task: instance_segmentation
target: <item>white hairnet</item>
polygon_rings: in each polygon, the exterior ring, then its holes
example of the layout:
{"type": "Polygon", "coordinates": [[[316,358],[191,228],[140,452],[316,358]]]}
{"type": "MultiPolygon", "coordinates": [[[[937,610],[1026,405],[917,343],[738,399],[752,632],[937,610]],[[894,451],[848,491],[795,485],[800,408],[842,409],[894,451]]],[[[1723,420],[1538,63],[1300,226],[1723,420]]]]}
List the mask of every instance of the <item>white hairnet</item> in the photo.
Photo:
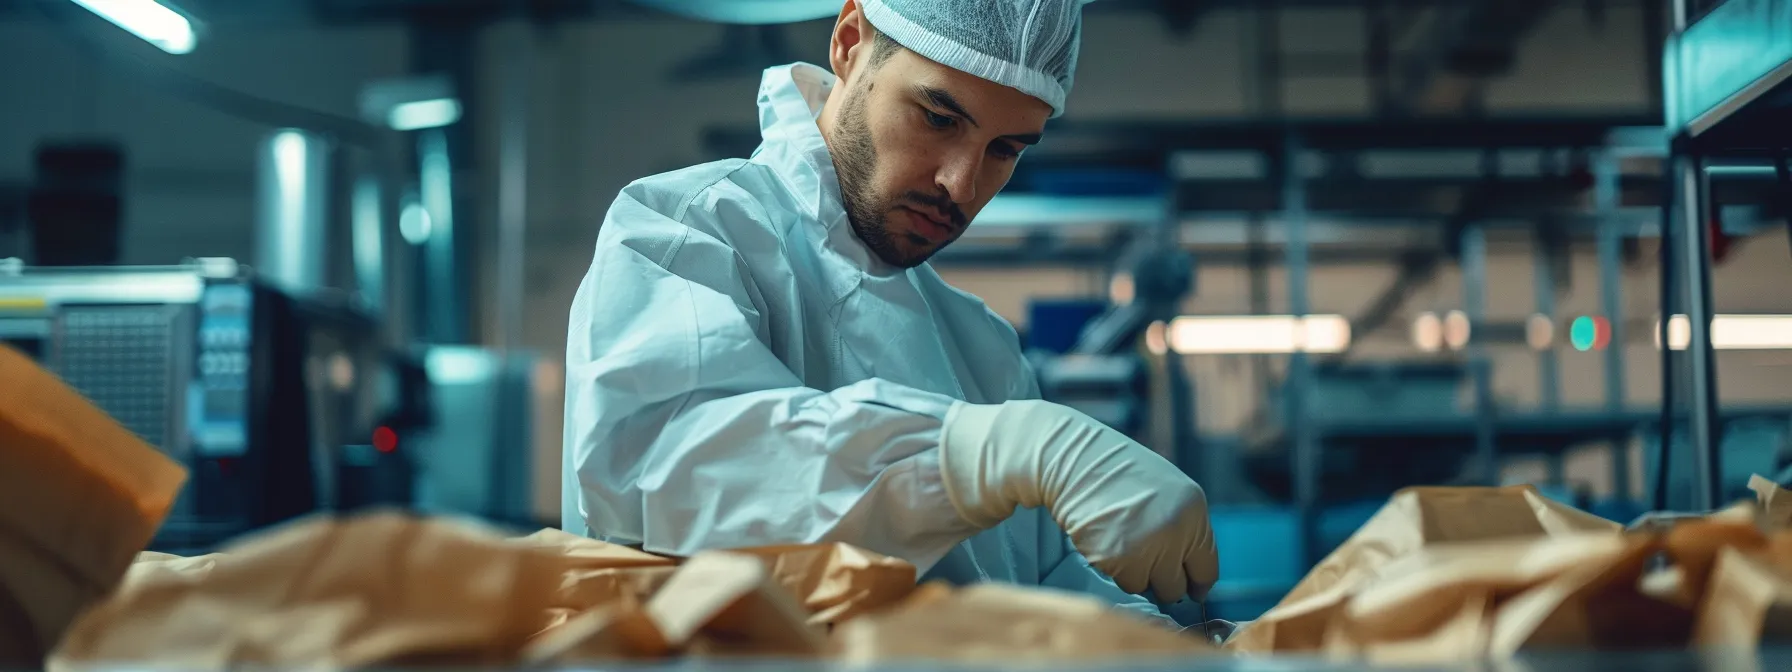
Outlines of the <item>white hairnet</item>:
{"type": "Polygon", "coordinates": [[[1079,50],[1082,0],[862,0],[862,12],[875,28],[904,47],[938,63],[1024,92],[1050,104],[1054,117],[1062,114],[1071,84],[1079,50]]]}

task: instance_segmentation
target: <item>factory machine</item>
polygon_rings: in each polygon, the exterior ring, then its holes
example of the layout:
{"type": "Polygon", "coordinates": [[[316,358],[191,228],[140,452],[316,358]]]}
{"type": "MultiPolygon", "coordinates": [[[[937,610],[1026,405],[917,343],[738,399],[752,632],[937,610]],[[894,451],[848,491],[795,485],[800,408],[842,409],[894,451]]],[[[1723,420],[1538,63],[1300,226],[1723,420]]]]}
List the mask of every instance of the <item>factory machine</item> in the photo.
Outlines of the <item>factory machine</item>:
{"type": "Polygon", "coordinates": [[[217,259],[170,267],[28,268],[10,259],[0,266],[0,341],[36,359],[135,433],[190,469],[190,480],[151,548],[179,553],[207,549],[228,537],[331,505],[336,496],[335,445],[364,442],[375,420],[370,410],[378,408],[374,372],[380,369],[373,322],[354,308],[318,298],[297,298],[258,281],[230,260],[217,259]]]}

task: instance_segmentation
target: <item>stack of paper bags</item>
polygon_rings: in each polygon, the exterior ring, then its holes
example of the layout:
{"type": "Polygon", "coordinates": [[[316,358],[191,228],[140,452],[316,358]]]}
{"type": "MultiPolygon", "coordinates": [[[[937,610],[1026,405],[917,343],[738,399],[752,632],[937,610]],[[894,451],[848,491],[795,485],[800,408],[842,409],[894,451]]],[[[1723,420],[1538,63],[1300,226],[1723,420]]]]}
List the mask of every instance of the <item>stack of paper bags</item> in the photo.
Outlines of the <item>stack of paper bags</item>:
{"type": "Polygon", "coordinates": [[[146,546],[172,506],[187,473],[16,350],[0,345],[0,667],[36,667],[79,611],[109,593],[124,574],[136,553],[146,546]]]}
{"type": "Polygon", "coordinates": [[[695,652],[814,656],[826,652],[826,626],[838,619],[897,602],[914,587],[914,569],[908,563],[841,545],[801,546],[706,554],[682,561],[549,530],[515,540],[472,522],[377,513],[347,518],[316,517],[253,536],[217,554],[188,559],[146,552],[114,595],[86,612],[71,628],[52,659],[54,665],[125,662],[204,668],[244,665],[486,665],[571,659],[649,657],[695,652]]]}
{"type": "Polygon", "coordinates": [[[1528,486],[1501,488],[1412,488],[1396,494],[1387,506],[1311,572],[1282,602],[1229,640],[1227,648],[1238,653],[1316,653],[1390,663],[1466,660],[1540,649],[1659,649],[1711,644],[1752,645],[1791,624],[1775,610],[1792,606],[1792,532],[1776,532],[1770,499],[1792,507],[1792,497],[1763,479],[1754,482],[1761,503],[1738,506],[1711,517],[1679,519],[1627,533],[1618,525],[1546,499],[1528,486]]]}
{"type": "Polygon", "coordinates": [[[915,590],[915,570],[905,562],[843,545],[789,546],[712,552],[677,560],[552,531],[510,539],[475,523],[380,513],[340,519],[319,516],[252,537],[217,554],[190,558],[145,553],[113,596],[90,609],[70,629],[51,659],[52,670],[118,662],[201,669],[243,666],[365,667],[379,665],[541,665],[686,656],[819,656],[952,658],[1072,650],[1088,655],[1119,656],[1131,651],[1208,651],[1207,643],[1089,601],[1015,589],[1014,599],[971,590],[930,612],[913,602],[893,616],[876,613],[901,602],[915,590]],[[855,636],[841,641],[829,635],[835,623],[855,636]]]}

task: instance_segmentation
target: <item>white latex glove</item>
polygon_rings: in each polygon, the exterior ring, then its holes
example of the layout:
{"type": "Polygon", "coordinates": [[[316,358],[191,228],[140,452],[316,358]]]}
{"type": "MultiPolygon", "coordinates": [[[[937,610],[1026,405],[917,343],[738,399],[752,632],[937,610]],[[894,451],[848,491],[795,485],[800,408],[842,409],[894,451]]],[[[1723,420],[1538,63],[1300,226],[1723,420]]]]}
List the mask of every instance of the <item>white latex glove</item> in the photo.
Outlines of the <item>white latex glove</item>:
{"type": "Polygon", "coordinates": [[[955,404],[946,417],[939,453],[946,493],[966,522],[985,529],[1006,519],[1020,506],[1046,508],[1085,558],[1130,593],[1143,594],[1149,589],[1158,601],[1167,605],[1187,595],[1199,601],[1217,579],[1218,564],[1204,491],[1165,458],[1074,409],[1045,401],[1016,401],[997,405],[955,404]]]}

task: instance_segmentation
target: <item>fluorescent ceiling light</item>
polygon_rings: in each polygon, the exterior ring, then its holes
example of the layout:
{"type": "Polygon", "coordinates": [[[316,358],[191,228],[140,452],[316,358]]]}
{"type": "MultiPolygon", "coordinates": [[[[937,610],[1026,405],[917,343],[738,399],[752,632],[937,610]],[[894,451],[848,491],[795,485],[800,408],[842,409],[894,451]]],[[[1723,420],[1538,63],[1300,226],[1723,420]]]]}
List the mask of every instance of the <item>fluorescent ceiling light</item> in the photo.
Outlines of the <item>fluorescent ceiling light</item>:
{"type": "Polygon", "coordinates": [[[1186,316],[1173,319],[1169,329],[1169,345],[1181,354],[1273,354],[1298,352],[1321,353],[1340,352],[1348,346],[1351,339],[1349,321],[1341,315],[1310,315],[1305,317],[1280,316],[1186,316]]]}
{"type": "MultiPolygon", "coordinates": [[[[1716,315],[1713,319],[1710,332],[1712,347],[1719,350],[1767,350],[1792,349],[1792,316],[1780,315],[1716,315]]],[[[1668,340],[1673,350],[1685,350],[1690,342],[1690,323],[1685,315],[1675,315],[1668,323],[1668,340]]],[[[1657,348],[1660,344],[1660,324],[1657,320],[1654,331],[1657,348]]]]}
{"type": "Polygon", "coordinates": [[[461,115],[461,107],[459,102],[452,98],[440,98],[403,103],[394,106],[389,113],[388,124],[393,130],[408,131],[439,127],[448,125],[458,121],[461,115]]]}
{"type": "Polygon", "coordinates": [[[195,35],[191,24],[186,17],[152,0],[72,0],[77,4],[89,10],[131,33],[172,54],[185,54],[191,52],[195,45],[195,35]]]}

